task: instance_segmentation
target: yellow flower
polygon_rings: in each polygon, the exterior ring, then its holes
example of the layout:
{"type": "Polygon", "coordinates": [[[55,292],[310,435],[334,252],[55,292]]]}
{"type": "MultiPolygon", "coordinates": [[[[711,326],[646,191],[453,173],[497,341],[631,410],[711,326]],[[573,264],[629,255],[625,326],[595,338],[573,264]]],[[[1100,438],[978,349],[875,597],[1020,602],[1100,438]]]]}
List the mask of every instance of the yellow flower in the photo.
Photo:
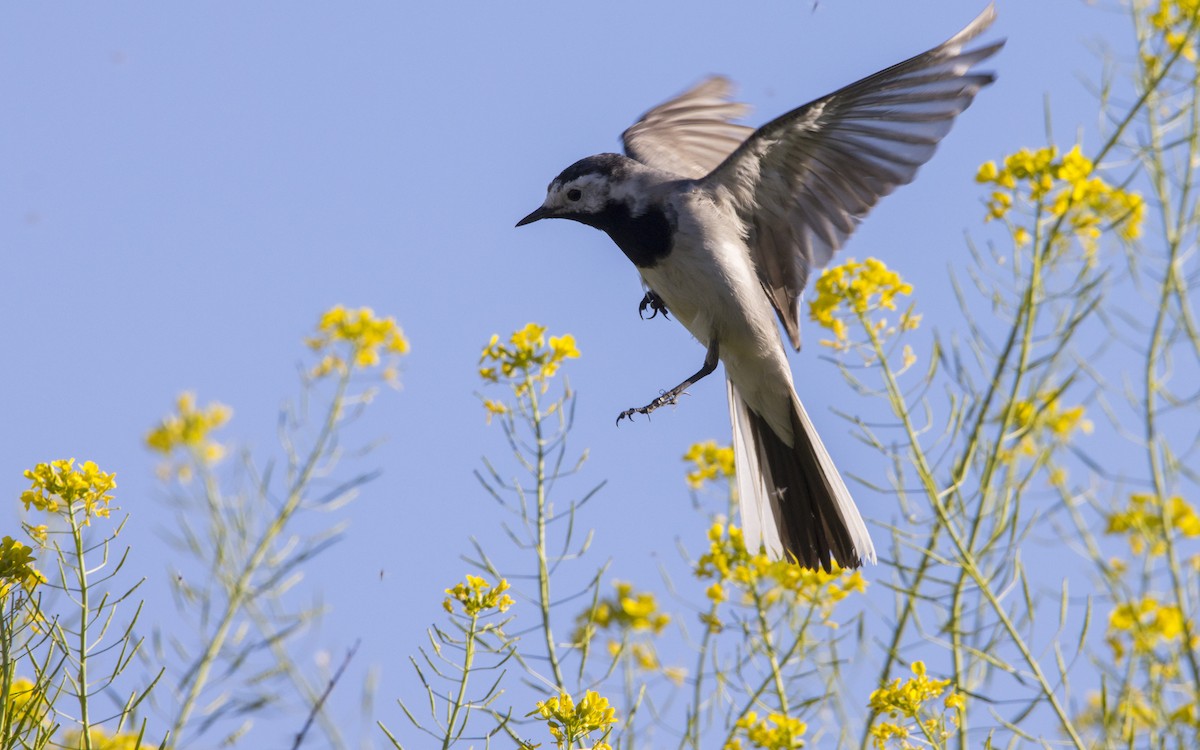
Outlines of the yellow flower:
{"type": "Polygon", "coordinates": [[[946,693],[950,680],[933,680],[928,677],[925,663],[916,660],[911,666],[913,677],[903,681],[897,678],[873,692],[870,697],[869,705],[877,714],[885,714],[893,719],[901,717],[906,721],[896,722],[882,721],[871,727],[870,734],[877,749],[883,750],[891,740],[896,740],[900,748],[913,747],[907,739],[914,734],[913,729],[918,729],[922,735],[944,741],[952,735],[958,724],[958,713],[948,716],[942,712],[947,710],[956,712],[964,709],[966,704],[965,697],[953,691],[946,693]],[[943,695],[942,711],[930,710],[926,704],[943,695]]]}
{"type": "Polygon", "coordinates": [[[502,416],[510,413],[509,407],[502,402],[489,399],[484,399],[484,406],[487,413],[487,420],[489,424],[493,416],[502,416]]]}
{"type": "Polygon", "coordinates": [[[710,529],[708,536],[710,543],[709,551],[700,557],[693,573],[700,579],[717,579],[706,589],[706,594],[715,604],[729,599],[729,588],[742,591],[742,604],[754,603],[755,597],[767,607],[778,603],[815,605],[826,625],[837,627],[830,619],[834,606],[852,593],[865,591],[866,583],[860,572],[835,567],[831,572],[805,569],[784,560],[772,560],[762,553],[750,554],[746,547],[742,531],[738,526],[716,523],[710,529]]]}
{"type": "Polygon", "coordinates": [[[1182,645],[1187,648],[1196,648],[1196,643],[1182,644],[1185,628],[1185,616],[1177,604],[1160,604],[1154,596],[1145,596],[1139,600],[1120,603],[1110,612],[1107,640],[1118,662],[1123,659],[1128,646],[1132,646],[1133,652],[1139,655],[1150,654],[1160,646],[1176,648],[1182,645]]]}
{"type": "MultiPolygon", "coordinates": [[[[564,360],[578,358],[580,354],[573,337],[569,334],[558,337],[550,336],[547,344],[546,327],[534,323],[530,323],[511,334],[507,343],[501,343],[499,334],[493,334],[481,353],[479,375],[487,383],[507,382],[513,389],[518,398],[525,396],[533,386],[538,386],[543,393],[548,386],[548,380],[556,374],[564,360]]],[[[487,407],[490,415],[495,413],[491,407],[487,407]]]]}
{"type": "Polygon", "coordinates": [[[694,489],[700,489],[706,481],[713,481],[718,478],[729,479],[735,475],[734,454],[731,446],[718,446],[715,440],[710,440],[703,443],[695,443],[691,445],[683,457],[683,461],[692,463],[695,468],[687,473],[686,479],[690,487],[694,489]]]}
{"type": "MultiPolygon", "coordinates": [[[[121,733],[109,735],[101,727],[91,727],[88,733],[88,739],[93,750],[153,750],[159,746],[150,744],[138,742],[138,735],[134,733],[121,733]]],[[[75,748],[81,748],[85,746],[83,740],[82,733],[77,730],[71,730],[66,733],[66,740],[62,747],[75,748]]]]}
{"type": "MultiPolygon", "coordinates": [[[[1024,149],[1005,157],[1003,169],[990,161],[982,165],[976,175],[977,182],[996,186],[989,196],[985,220],[1006,219],[1019,199],[1024,205],[1039,206],[1044,212],[1043,219],[1062,223],[1067,233],[1057,241],[1062,245],[1066,237],[1073,235],[1089,257],[1093,253],[1103,229],[1114,226],[1125,240],[1134,240],[1140,235],[1145,209],[1144,201],[1139,194],[1112,186],[1101,177],[1095,176],[1095,165],[1076,144],[1061,158],[1054,146],[1034,150],[1024,149]]],[[[1016,224],[1011,229],[1014,243],[1019,247],[1029,243],[1031,236],[1029,228],[1016,224]]]]}
{"type": "Polygon", "coordinates": [[[1197,58],[1195,42],[1188,34],[1189,28],[1198,11],[1196,0],[1159,0],[1158,9],[1147,18],[1151,25],[1158,33],[1165,52],[1172,53],[1179,52],[1182,57],[1191,62],[1195,62],[1197,58]]]}
{"type": "Polygon", "coordinates": [[[1059,399],[1056,395],[1040,394],[1029,400],[1019,400],[1013,403],[1011,417],[1016,445],[1001,448],[1000,455],[1004,461],[1015,461],[1021,456],[1033,456],[1043,449],[1054,448],[1068,444],[1077,433],[1090,434],[1093,428],[1092,422],[1085,417],[1085,408],[1081,405],[1065,408],[1060,405],[1059,399]]]}
{"type": "MultiPolygon", "coordinates": [[[[851,259],[840,265],[831,267],[822,272],[816,283],[817,297],[809,305],[810,318],[834,334],[834,340],[821,343],[841,350],[849,347],[846,319],[856,319],[865,324],[870,313],[882,310],[894,310],[897,295],[911,295],[912,287],[876,258],[869,258],[861,264],[851,259]]],[[[902,317],[901,330],[916,327],[917,318],[906,312],[902,317]]],[[[869,324],[880,334],[890,333],[896,329],[887,329],[885,321],[874,321],[869,324]]]]}
{"type": "MultiPolygon", "coordinates": [[[[748,711],[734,723],[735,733],[746,739],[754,747],[766,750],[793,750],[804,747],[805,743],[801,736],[807,731],[807,723],[780,713],[772,713],[760,720],[757,712],[748,711]]],[[[740,738],[735,737],[734,742],[726,745],[727,749],[731,747],[738,748],[744,747],[740,738]]]]}
{"type": "Polygon", "coordinates": [[[530,715],[537,714],[546,720],[550,732],[560,746],[568,748],[588,737],[593,732],[604,732],[598,742],[603,743],[611,730],[611,726],[617,722],[615,709],[610,706],[608,700],[594,691],[588,690],[577,705],[569,694],[564,693],[537,703],[535,709],[530,715]]]}
{"type": "Polygon", "coordinates": [[[916,718],[925,702],[942,695],[950,680],[932,680],[928,678],[925,664],[921,661],[916,661],[911,666],[914,677],[903,682],[898,678],[893,679],[890,683],[874,691],[870,696],[869,704],[872,709],[880,713],[886,713],[893,717],[901,715],[910,718],[916,718]]]}
{"type": "Polygon", "coordinates": [[[0,708],[13,722],[19,722],[25,726],[29,726],[40,723],[47,717],[51,709],[51,705],[43,689],[30,680],[22,677],[12,679],[9,689],[6,705],[0,708]]]}
{"type": "MultiPolygon", "coordinates": [[[[315,353],[324,353],[321,360],[310,372],[311,377],[322,378],[332,373],[347,374],[352,369],[364,370],[377,366],[382,362],[382,354],[403,355],[409,352],[410,344],[393,317],[378,318],[370,307],[349,310],[339,304],[323,313],[318,323],[316,334],[305,341],[315,353]]],[[[394,380],[394,369],[388,368],[389,373],[394,380]]]]}
{"type": "MultiPolygon", "coordinates": [[[[1160,731],[1165,728],[1162,715],[1141,690],[1130,688],[1117,696],[1110,694],[1102,697],[1099,692],[1088,693],[1086,707],[1078,718],[1079,725],[1099,730],[1105,739],[1119,739],[1123,744],[1134,747],[1152,730],[1160,731]]],[[[1187,704],[1165,717],[1167,726],[1177,725],[1176,729],[1191,733],[1196,725],[1194,714],[1194,704],[1187,704]]]]}
{"type": "Polygon", "coordinates": [[[646,632],[658,636],[670,622],[670,615],[659,611],[656,597],[651,592],[636,592],[631,583],[614,580],[615,596],[598,599],[595,605],[586,610],[578,616],[577,623],[579,627],[594,625],[604,629],[616,629],[631,632],[646,632]]]}
{"type": "Polygon", "coordinates": [[[187,450],[197,459],[206,464],[216,463],[224,454],[224,447],[209,438],[210,434],[228,422],[232,415],[231,408],[217,402],[211,402],[204,408],[197,408],[195,395],[189,391],[179,395],[176,401],[177,412],[167,416],[146,435],[145,442],[149,448],[165,455],[169,455],[179,449],[187,450]]]}
{"type": "Polygon", "coordinates": [[[36,542],[39,546],[45,546],[48,538],[48,526],[45,524],[32,525],[26,524],[25,528],[31,539],[36,542]]]}
{"type": "Polygon", "coordinates": [[[503,613],[515,602],[506,592],[510,586],[504,578],[493,586],[484,578],[467,574],[464,582],[444,590],[448,596],[442,603],[447,612],[454,612],[454,601],[460,603],[463,613],[472,618],[491,609],[503,613]]]}
{"type": "Polygon", "coordinates": [[[900,725],[887,722],[881,722],[871,726],[870,733],[874,745],[877,750],[883,750],[887,747],[887,743],[894,739],[898,740],[902,743],[900,747],[912,746],[906,741],[909,736],[909,730],[905,727],[900,725]]]}
{"type": "Polygon", "coordinates": [[[6,598],[11,591],[18,586],[27,593],[31,593],[40,584],[45,582],[47,578],[35,568],[33,550],[8,536],[4,536],[0,541],[0,599],[6,598]]]}
{"type": "Polygon", "coordinates": [[[1106,534],[1128,534],[1128,542],[1133,553],[1138,556],[1148,549],[1150,556],[1159,556],[1167,552],[1167,534],[1177,534],[1182,537],[1193,538],[1200,536],[1200,519],[1192,505],[1179,496],[1170,497],[1165,506],[1155,495],[1138,493],[1130,496],[1129,505],[1124,509],[1108,515],[1106,534]]]}
{"type": "Polygon", "coordinates": [[[95,463],[88,461],[76,468],[72,459],[39,464],[34,469],[25,471],[24,476],[32,482],[30,489],[22,492],[21,499],[27,511],[31,506],[45,512],[67,514],[82,511],[82,522],[87,525],[92,517],[108,517],[112,490],[116,487],[115,474],[101,472],[95,463]]]}

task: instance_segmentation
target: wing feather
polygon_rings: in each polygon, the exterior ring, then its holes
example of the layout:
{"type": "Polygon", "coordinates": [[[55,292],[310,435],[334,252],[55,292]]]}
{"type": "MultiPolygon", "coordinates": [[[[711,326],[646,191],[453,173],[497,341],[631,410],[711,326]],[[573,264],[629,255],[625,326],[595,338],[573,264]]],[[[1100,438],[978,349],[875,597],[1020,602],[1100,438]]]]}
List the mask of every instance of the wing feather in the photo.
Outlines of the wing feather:
{"type": "Polygon", "coordinates": [[[993,73],[973,71],[973,67],[998,52],[1004,41],[964,51],[963,46],[983,32],[996,17],[991,4],[973,22],[945,43],[789,112],[756,130],[703,179],[705,186],[728,197],[745,226],[760,279],[795,347],[800,348],[798,302],[811,270],[824,266],[880,198],[914,179],[918,168],[929,160],[958,115],[969,106],[980,89],[994,81],[993,73]]]}
{"type": "Polygon", "coordinates": [[[646,165],[688,178],[698,179],[708,174],[736,149],[753,132],[752,128],[730,122],[745,115],[749,109],[748,105],[729,101],[733,86],[726,78],[713,75],[682,94],[646,112],[639,121],[624,132],[622,137],[626,154],[646,165]]]}

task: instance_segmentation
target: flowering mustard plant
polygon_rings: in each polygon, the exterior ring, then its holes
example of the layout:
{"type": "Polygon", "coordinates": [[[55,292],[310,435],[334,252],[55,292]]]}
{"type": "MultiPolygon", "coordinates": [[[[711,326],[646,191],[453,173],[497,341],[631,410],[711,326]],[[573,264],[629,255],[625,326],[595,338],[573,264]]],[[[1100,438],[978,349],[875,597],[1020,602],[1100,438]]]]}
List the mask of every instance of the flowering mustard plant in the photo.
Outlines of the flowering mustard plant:
{"type": "Polygon", "coordinates": [[[1022,456],[1029,457],[1037,455],[1040,451],[1068,444],[1076,434],[1091,434],[1093,427],[1092,422],[1086,418],[1085,408],[1081,405],[1063,407],[1056,395],[1040,395],[1032,399],[1020,400],[1013,404],[1011,422],[1016,440],[1016,444],[1000,450],[1000,457],[1006,461],[1012,461],[1022,456]]]}
{"type": "Polygon", "coordinates": [[[731,479],[735,476],[734,453],[731,446],[718,446],[714,440],[692,444],[683,457],[684,461],[689,463],[694,467],[686,475],[686,481],[692,489],[700,489],[706,482],[721,479],[731,479]]]}
{"type": "Polygon", "coordinates": [[[1165,509],[1159,498],[1151,494],[1132,494],[1126,508],[1108,515],[1106,533],[1113,535],[1127,535],[1132,553],[1136,555],[1147,553],[1153,557],[1164,555],[1167,548],[1167,535],[1172,534],[1187,538],[1200,537],[1200,518],[1192,505],[1179,496],[1173,496],[1167,500],[1165,509]]]}
{"type": "MultiPolygon", "coordinates": [[[[1074,235],[1090,258],[1104,229],[1114,226],[1124,239],[1131,241],[1140,237],[1145,211],[1145,202],[1139,193],[1112,186],[1103,178],[1095,175],[1095,166],[1076,145],[1067,154],[1060,156],[1057,148],[1052,146],[1036,150],[1024,149],[1005,158],[1001,168],[993,161],[985,162],[977,171],[976,182],[994,187],[988,203],[987,220],[1006,220],[1015,205],[1023,203],[1040,208],[1040,220],[1062,221],[1067,231],[1056,236],[1063,238],[1074,235]]],[[[1030,231],[1018,222],[1011,225],[1014,240],[1019,246],[1030,242],[1030,231]]]]}
{"type": "Polygon", "coordinates": [[[19,587],[26,593],[31,593],[40,584],[45,582],[46,578],[37,569],[34,563],[34,554],[33,549],[5,535],[0,541],[0,600],[4,600],[14,588],[19,587]]]}
{"type": "MultiPolygon", "coordinates": [[[[807,570],[784,560],[772,560],[763,552],[752,554],[747,550],[741,528],[731,524],[714,523],[708,534],[710,548],[697,562],[694,572],[698,579],[715,581],[706,589],[706,594],[713,603],[730,600],[730,589],[742,592],[739,604],[749,604],[758,599],[768,607],[786,599],[792,602],[809,604],[816,607],[826,625],[837,626],[830,620],[834,606],[852,593],[865,591],[866,583],[859,571],[836,569],[828,573],[821,570],[807,570]]],[[[710,627],[720,625],[710,622],[710,627]]]]}
{"type": "Polygon", "coordinates": [[[134,733],[119,733],[109,734],[99,727],[94,727],[89,730],[86,742],[81,732],[75,731],[66,733],[66,742],[61,746],[67,748],[80,748],[89,747],[93,750],[155,750],[159,745],[142,742],[138,734],[134,733]]]}
{"type": "MultiPolygon", "coordinates": [[[[377,317],[371,308],[346,309],[343,305],[336,305],[321,316],[316,335],[305,340],[313,351],[324,356],[311,372],[313,378],[322,378],[335,373],[343,376],[351,370],[367,370],[383,363],[383,355],[404,355],[409,352],[410,343],[393,317],[377,317]]],[[[395,367],[390,364],[384,370],[384,379],[393,384],[397,381],[395,367]]]]}
{"type": "Polygon", "coordinates": [[[489,584],[484,578],[467,574],[464,582],[444,590],[448,596],[443,602],[443,608],[448,612],[454,613],[454,603],[458,602],[463,613],[468,616],[473,617],[492,609],[504,613],[515,601],[505,592],[510,588],[507,580],[501,579],[494,585],[489,584]]]}
{"type": "Polygon", "coordinates": [[[821,341],[822,345],[844,350],[850,347],[847,322],[856,320],[870,327],[880,338],[901,331],[915,329],[920,324],[920,316],[912,314],[911,309],[902,313],[897,326],[890,326],[885,316],[872,319],[872,314],[884,310],[896,310],[896,296],[910,296],[913,288],[880,260],[873,258],[860,263],[852,259],[824,270],[816,282],[817,297],[810,303],[810,318],[834,334],[834,339],[821,341]]]}
{"type": "Polygon", "coordinates": [[[966,701],[962,695],[954,691],[946,692],[951,680],[935,680],[928,677],[925,663],[918,661],[911,665],[913,677],[902,681],[899,677],[871,693],[869,706],[877,714],[902,721],[881,721],[871,726],[870,735],[876,748],[882,750],[890,745],[905,749],[914,747],[912,740],[920,736],[929,747],[944,747],[948,739],[958,730],[958,711],[965,709],[966,701]],[[941,710],[930,708],[928,703],[942,697],[941,710]],[[949,717],[945,711],[955,711],[949,717]]]}
{"type": "MultiPolygon", "coordinates": [[[[218,402],[211,402],[205,407],[197,407],[195,393],[184,392],[176,399],[176,412],[167,416],[146,435],[145,442],[148,448],[169,457],[177,451],[186,451],[189,459],[203,466],[210,466],[220,461],[226,454],[226,446],[211,438],[211,433],[225,425],[232,416],[232,409],[218,402]]],[[[174,473],[185,481],[191,477],[191,463],[185,461],[172,468],[168,466],[160,467],[160,474],[167,475],[174,473]]]]}
{"type": "Polygon", "coordinates": [[[564,693],[537,703],[535,709],[530,715],[537,714],[546,720],[550,732],[560,750],[565,750],[579,746],[593,733],[602,732],[601,737],[591,745],[593,750],[604,750],[610,747],[606,741],[612,726],[617,722],[616,711],[609,704],[608,700],[594,691],[588,690],[579,702],[575,703],[570,694],[564,693]]]}
{"type": "Polygon", "coordinates": [[[735,736],[723,745],[723,750],[742,750],[748,746],[765,750],[798,750],[806,745],[802,737],[807,730],[807,723],[780,713],[771,713],[760,719],[757,712],[749,711],[735,722],[735,736]]]}
{"type": "MultiPolygon", "coordinates": [[[[552,336],[547,340],[545,327],[534,323],[530,323],[512,334],[507,343],[501,343],[498,333],[493,335],[481,354],[479,375],[487,383],[507,382],[514,386],[518,397],[525,395],[530,387],[539,386],[544,393],[548,382],[557,372],[564,360],[581,356],[570,333],[559,337],[552,336]]],[[[505,413],[488,404],[494,402],[484,402],[490,413],[505,413]]]]}
{"type": "Polygon", "coordinates": [[[1185,643],[1184,613],[1177,604],[1160,602],[1157,597],[1148,595],[1135,601],[1119,603],[1110,614],[1106,639],[1116,660],[1120,662],[1129,652],[1141,656],[1154,654],[1159,649],[1173,650],[1181,648],[1196,649],[1200,644],[1200,638],[1193,637],[1191,643],[1185,643]]]}
{"type": "MultiPolygon", "coordinates": [[[[1158,0],[1157,8],[1148,18],[1151,26],[1161,38],[1165,51],[1171,53],[1180,52],[1185,59],[1192,62],[1197,60],[1196,40],[1194,34],[1188,32],[1195,27],[1197,17],[1200,13],[1200,0],[1158,0]]],[[[1161,61],[1157,55],[1153,59],[1145,60],[1151,70],[1156,70],[1161,61]]]]}
{"type": "Polygon", "coordinates": [[[76,468],[74,458],[37,464],[35,468],[24,472],[25,477],[32,481],[31,488],[22,493],[21,500],[27,511],[32,507],[51,514],[73,514],[86,526],[93,517],[108,517],[112,490],[116,487],[115,474],[100,471],[95,463],[88,461],[76,468]]]}
{"type": "Polygon", "coordinates": [[[598,599],[595,604],[577,616],[573,642],[580,646],[589,643],[597,631],[603,630],[613,635],[607,643],[608,654],[614,659],[627,656],[634,667],[647,672],[660,672],[677,683],[685,674],[683,670],[673,667],[664,668],[650,639],[660,635],[671,621],[670,615],[660,610],[657,598],[650,592],[636,591],[629,582],[613,581],[614,595],[598,599]]]}

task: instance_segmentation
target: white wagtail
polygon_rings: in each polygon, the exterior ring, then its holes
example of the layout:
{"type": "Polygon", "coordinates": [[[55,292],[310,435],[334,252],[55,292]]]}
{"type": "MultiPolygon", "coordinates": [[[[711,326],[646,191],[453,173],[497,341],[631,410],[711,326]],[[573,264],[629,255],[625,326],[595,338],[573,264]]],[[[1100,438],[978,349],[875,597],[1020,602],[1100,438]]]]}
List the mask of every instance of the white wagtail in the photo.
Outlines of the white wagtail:
{"type": "Polygon", "coordinates": [[[544,204],[517,223],[517,227],[545,218],[567,218],[605,231],[637,268],[648,291],[639,309],[669,312],[708,350],[701,370],[643,407],[626,410],[617,419],[655,410],[725,363],[742,525],[747,548],[791,559],[808,568],[855,567],[876,557],[870,536],[840,475],[798,398],[775,315],[795,348],[800,349],[799,302],[810,271],[824,266],[881,197],[911,180],[979,90],[995,77],[972,68],[1001,49],[1003,40],[965,52],[964,45],[988,28],[995,15],[992,5],[947,42],[778,117],[756,130],[730,122],[746,113],[747,106],[729,101],[730,83],[715,76],[648,112],[622,135],[626,155],[602,154],[579,160],[551,181],[544,204]]]}

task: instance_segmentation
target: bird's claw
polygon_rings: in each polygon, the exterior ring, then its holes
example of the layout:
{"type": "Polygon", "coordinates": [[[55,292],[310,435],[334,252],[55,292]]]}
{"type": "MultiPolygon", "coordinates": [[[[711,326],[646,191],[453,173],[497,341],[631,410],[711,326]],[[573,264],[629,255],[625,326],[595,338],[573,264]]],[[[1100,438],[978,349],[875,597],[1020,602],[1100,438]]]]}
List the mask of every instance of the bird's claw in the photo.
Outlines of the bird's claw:
{"type": "Polygon", "coordinates": [[[648,290],[641,301],[638,310],[640,318],[647,319],[644,314],[647,309],[651,309],[652,313],[649,319],[654,319],[660,312],[665,319],[669,319],[669,312],[663,300],[653,290],[648,290]]]}
{"type": "Polygon", "coordinates": [[[627,409],[619,414],[616,420],[616,424],[619,425],[622,419],[628,418],[631,422],[633,414],[639,414],[648,415],[657,409],[665,405],[677,403],[678,392],[665,392],[645,406],[627,409]]]}

